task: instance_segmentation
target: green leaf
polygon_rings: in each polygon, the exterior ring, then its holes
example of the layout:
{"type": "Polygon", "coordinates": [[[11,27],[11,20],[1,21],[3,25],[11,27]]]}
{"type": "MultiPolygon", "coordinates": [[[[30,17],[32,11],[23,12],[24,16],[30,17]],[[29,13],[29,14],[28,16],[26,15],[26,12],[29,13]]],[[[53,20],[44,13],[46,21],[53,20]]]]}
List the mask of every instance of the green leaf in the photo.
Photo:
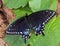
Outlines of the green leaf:
{"type": "Polygon", "coordinates": [[[56,0],[51,3],[53,4],[51,4],[49,9],[56,10],[57,8],[57,1],[56,0]]]}
{"type": "Polygon", "coordinates": [[[19,17],[25,16],[26,12],[27,14],[31,14],[33,12],[28,8],[30,7],[27,7],[23,8],[15,9],[14,12],[16,16],[16,18],[21,18],[19,17]]]}
{"type": "Polygon", "coordinates": [[[30,0],[29,3],[29,5],[32,11],[38,11],[40,9],[41,5],[41,0],[30,0]]]}
{"type": "Polygon", "coordinates": [[[16,9],[20,7],[25,7],[27,4],[28,0],[5,0],[8,2],[5,2],[6,6],[11,9],[13,8],[16,9]]]}
{"type": "Polygon", "coordinates": [[[49,8],[53,10],[56,10],[57,5],[56,5],[57,4],[57,1],[56,0],[31,0],[29,1],[29,5],[31,9],[34,12],[42,10],[49,9],[49,8]],[[50,7],[51,7],[51,8],[50,7]],[[53,7],[53,8],[52,8],[53,7]]]}

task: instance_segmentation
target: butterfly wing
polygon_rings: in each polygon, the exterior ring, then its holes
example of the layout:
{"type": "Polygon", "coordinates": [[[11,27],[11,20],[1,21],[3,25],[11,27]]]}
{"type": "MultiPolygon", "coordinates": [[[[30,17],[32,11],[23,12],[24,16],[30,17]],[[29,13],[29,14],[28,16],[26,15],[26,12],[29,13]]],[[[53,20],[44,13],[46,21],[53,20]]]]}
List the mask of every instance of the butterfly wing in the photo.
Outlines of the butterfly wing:
{"type": "Polygon", "coordinates": [[[29,27],[26,21],[25,22],[25,17],[21,17],[23,18],[20,18],[14,22],[10,24],[6,30],[6,34],[15,34],[13,35],[17,34],[21,34],[25,31],[29,29],[29,27]]]}
{"type": "Polygon", "coordinates": [[[56,13],[56,12],[52,10],[44,10],[40,11],[30,14],[29,21],[30,19],[30,23],[36,25],[40,23],[42,24],[44,22],[48,19],[50,19],[57,14],[56,13]]]}
{"type": "Polygon", "coordinates": [[[26,44],[26,39],[29,38],[30,38],[29,31],[29,26],[26,19],[25,20],[25,16],[21,18],[20,18],[9,25],[7,29],[6,30],[6,34],[13,35],[21,35],[22,37],[22,39],[23,37],[26,44]]]}
{"type": "MultiPolygon", "coordinates": [[[[30,14],[29,18],[30,22],[30,23],[35,30],[36,35],[41,33],[42,32],[39,32],[44,30],[44,24],[46,24],[52,17],[56,15],[56,12],[52,10],[44,10],[40,11],[30,14]]],[[[43,32],[42,33],[44,36],[43,32]]]]}

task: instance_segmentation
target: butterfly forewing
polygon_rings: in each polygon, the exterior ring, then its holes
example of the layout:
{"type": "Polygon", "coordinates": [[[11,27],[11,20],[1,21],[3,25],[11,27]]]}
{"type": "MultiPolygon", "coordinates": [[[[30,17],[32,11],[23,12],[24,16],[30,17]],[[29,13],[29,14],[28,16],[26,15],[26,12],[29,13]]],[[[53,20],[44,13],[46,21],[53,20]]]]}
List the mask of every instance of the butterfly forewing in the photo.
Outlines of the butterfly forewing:
{"type": "Polygon", "coordinates": [[[41,24],[46,21],[49,17],[51,18],[57,13],[55,11],[51,10],[42,10],[44,11],[40,11],[30,14],[30,15],[29,19],[31,24],[34,25],[38,25],[40,23],[41,24]]]}
{"type": "Polygon", "coordinates": [[[14,22],[10,24],[8,28],[7,27],[6,31],[11,32],[22,32],[26,30],[24,29],[29,29],[29,27],[26,21],[25,20],[23,16],[22,18],[20,18],[14,22]]]}

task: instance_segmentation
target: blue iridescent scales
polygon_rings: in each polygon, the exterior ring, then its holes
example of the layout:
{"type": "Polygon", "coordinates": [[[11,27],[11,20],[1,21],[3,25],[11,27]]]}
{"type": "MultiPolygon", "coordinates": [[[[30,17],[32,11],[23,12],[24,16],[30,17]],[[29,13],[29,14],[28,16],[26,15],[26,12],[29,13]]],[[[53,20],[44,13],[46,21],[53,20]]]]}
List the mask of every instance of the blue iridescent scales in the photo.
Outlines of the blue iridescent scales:
{"type": "Polygon", "coordinates": [[[30,39],[30,31],[33,30],[34,31],[36,36],[40,35],[38,34],[43,34],[41,35],[45,36],[44,31],[45,24],[54,16],[56,15],[56,12],[52,10],[44,10],[36,12],[35,12],[29,15],[30,16],[27,15],[21,18],[20,18],[9,25],[9,26],[6,30],[6,34],[11,35],[21,35],[24,40],[25,44],[26,42],[26,41],[29,37],[30,39]]]}

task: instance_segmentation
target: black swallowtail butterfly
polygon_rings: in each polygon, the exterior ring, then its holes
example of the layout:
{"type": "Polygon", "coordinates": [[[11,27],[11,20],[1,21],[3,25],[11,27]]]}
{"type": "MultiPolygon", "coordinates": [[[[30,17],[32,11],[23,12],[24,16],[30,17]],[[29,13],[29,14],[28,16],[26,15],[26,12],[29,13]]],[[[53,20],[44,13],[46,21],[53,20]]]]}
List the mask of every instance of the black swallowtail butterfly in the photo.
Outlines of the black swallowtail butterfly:
{"type": "Polygon", "coordinates": [[[27,15],[21,18],[20,18],[9,25],[7,29],[6,30],[6,34],[13,35],[21,35],[25,42],[26,44],[26,39],[30,38],[30,35],[29,34],[32,29],[33,30],[35,31],[36,37],[37,35],[42,33],[43,37],[45,35],[43,31],[44,31],[44,27],[47,22],[54,16],[56,15],[56,12],[52,10],[43,10],[41,11],[35,12],[29,15],[30,16],[27,15]],[[30,29],[31,29],[31,30],[30,30],[30,29]]]}

